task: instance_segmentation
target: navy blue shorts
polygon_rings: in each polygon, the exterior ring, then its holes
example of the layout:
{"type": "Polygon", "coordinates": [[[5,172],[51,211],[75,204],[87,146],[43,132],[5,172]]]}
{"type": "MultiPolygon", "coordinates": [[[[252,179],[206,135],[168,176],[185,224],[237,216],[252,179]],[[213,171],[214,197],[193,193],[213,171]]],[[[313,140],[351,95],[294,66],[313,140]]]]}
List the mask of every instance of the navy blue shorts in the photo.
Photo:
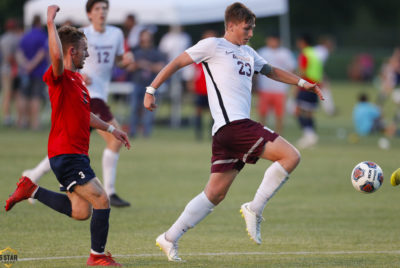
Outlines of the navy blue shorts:
{"type": "Polygon", "coordinates": [[[74,154],[63,154],[50,158],[50,165],[60,184],[60,191],[66,191],[73,192],[75,185],[82,185],[86,183],[97,176],[95,174],[90,165],[90,161],[88,155],[74,154]]]}
{"type": "Polygon", "coordinates": [[[309,91],[303,90],[299,90],[296,99],[297,105],[302,109],[306,111],[313,111],[317,108],[318,104],[318,98],[317,94],[314,93],[309,91]]]}

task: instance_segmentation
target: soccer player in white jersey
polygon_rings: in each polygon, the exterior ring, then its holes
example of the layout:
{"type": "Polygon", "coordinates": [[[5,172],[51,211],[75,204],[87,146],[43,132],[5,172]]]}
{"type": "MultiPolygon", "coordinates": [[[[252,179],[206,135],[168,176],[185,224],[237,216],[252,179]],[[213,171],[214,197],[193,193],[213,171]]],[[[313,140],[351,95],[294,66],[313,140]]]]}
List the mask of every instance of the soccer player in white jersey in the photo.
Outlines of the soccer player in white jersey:
{"type": "MultiPolygon", "coordinates": [[[[109,0],[88,0],[86,4],[86,11],[91,24],[82,29],[88,41],[88,46],[89,56],[84,67],[81,72],[85,79],[91,98],[91,111],[98,116],[104,121],[120,129],[119,124],[113,116],[107,104],[108,90],[111,78],[112,69],[115,64],[123,69],[133,62],[133,56],[131,52],[124,53],[123,34],[119,28],[105,24],[109,8],[109,0]]],[[[105,131],[97,131],[106,142],[106,147],[103,153],[102,161],[103,173],[104,187],[110,199],[111,206],[120,207],[129,206],[130,203],[122,199],[116,194],[115,189],[116,172],[119,155],[119,151],[123,144],[105,131]]],[[[33,169],[24,171],[23,175],[28,176],[36,183],[39,181],[40,177],[50,170],[50,164],[47,156],[33,169]]]]}
{"type": "Polygon", "coordinates": [[[303,87],[315,93],[322,99],[321,91],[316,84],[311,84],[293,74],[270,65],[251,48],[246,44],[252,36],[255,25],[255,14],[241,3],[235,3],[227,7],[225,14],[225,34],[223,38],[205,38],[184,52],[168,64],[157,76],[147,89],[143,105],[152,112],[156,107],[154,93],[158,87],[179,69],[194,62],[203,64],[211,113],[214,120],[212,131],[213,138],[211,175],[205,189],[187,204],[183,212],[173,225],[156,239],[157,244],[164,252],[170,261],[180,261],[178,254],[178,240],[188,229],[192,228],[203,219],[224,199],[230,186],[235,178],[246,163],[255,163],[259,157],[274,162],[267,169],[253,200],[241,206],[241,212],[244,217],[249,236],[258,244],[261,244],[260,226],[263,210],[268,201],[286,181],[290,172],[296,167],[300,160],[300,155],[297,149],[284,139],[266,127],[249,119],[250,115],[252,78],[255,73],[260,73],[278,81],[303,87]]]}

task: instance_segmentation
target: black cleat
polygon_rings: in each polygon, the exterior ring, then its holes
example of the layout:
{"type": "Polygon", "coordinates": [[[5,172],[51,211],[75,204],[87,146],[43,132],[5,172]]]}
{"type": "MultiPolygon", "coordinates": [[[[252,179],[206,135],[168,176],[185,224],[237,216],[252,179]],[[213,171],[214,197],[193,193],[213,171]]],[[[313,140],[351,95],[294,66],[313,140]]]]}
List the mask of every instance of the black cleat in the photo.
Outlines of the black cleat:
{"type": "Polygon", "coordinates": [[[110,205],[116,207],[126,207],[130,206],[130,203],[122,199],[116,194],[115,193],[109,196],[110,201],[110,205]]]}

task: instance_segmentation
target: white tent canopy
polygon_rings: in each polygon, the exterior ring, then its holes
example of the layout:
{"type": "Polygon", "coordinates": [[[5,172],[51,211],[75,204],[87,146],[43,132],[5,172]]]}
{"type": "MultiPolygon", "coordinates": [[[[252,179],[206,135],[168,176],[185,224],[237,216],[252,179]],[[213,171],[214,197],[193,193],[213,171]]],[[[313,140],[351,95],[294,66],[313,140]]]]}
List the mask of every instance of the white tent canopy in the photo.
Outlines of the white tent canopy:
{"type": "MultiPolygon", "coordinates": [[[[110,10],[108,16],[108,22],[112,24],[121,24],[129,13],[135,14],[139,22],[143,24],[157,24],[161,25],[170,24],[178,24],[182,25],[208,23],[213,22],[223,21],[225,8],[235,0],[144,0],[110,0],[110,10]]],[[[61,11],[56,18],[56,23],[62,23],[68,19],[73,21],[74,24],[84,25],[88,24],[85,8],[86,0],[29,0],[24,6],[24,21],[25,25],[29,25],[34,15],[38,14],[44,19],[46,18],[47,6],[53,4],[60,5],[61,11]]],[[[286,14],[288,10],[287,0],[243,0],[242,2],[247,6],[259,17],[273,16],[286,14]]]]}
{"type": "MultiPolygon", "coordinates": [[[[227,6],[236,1],[234,0],[110,0],[110,8],[107,21],[111,24],[122,24],[128,14],[134,14],[140,24],[150,24],[167,25],[178,24],[183,25],[200,24],[224,21],[224,12],[227,6]]],[[[44,22],[47,14],[47,6],[54,4],[60,5],[61,11],[56,18],[56,23],[60,24],[70,19],[74,24],[82,25],[87,25],[88,21],[85,9],[86,0],[30,0],[25,3],[24,8],[24,24],[28,26],[31,22],[34,15],[39,14],[44,22]]],[[[288,10],[288,0],[242,0],[242,2],[252,10],[257,17],[280,16],[280,31],[283,45],[290,47],[290,32],[288,10]]]]}

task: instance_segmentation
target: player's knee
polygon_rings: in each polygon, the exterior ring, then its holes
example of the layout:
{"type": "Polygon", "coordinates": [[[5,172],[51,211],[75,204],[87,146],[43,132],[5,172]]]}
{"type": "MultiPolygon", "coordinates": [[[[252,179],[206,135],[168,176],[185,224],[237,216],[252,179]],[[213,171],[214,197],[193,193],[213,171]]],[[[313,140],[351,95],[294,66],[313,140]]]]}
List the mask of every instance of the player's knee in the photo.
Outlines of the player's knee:
{"type": "Polygon", "coordinates": [[[89,206],[85,208],[78,208],[72,211],[71,217],[76,220],[83,221],[89,219],[91,216],[92,209],[91,206],[89,206]]]}
{"type": "Polygon", "coordinates": [[[301,157],[300,153],[296,148],[292,146],[292,149],[286,153],[285,162],[284,167],[288,173],[290,173],[296,168],[299,163],[301,159],[301,157]]]}
{"type": "Polygon", "coordinates": [[[292,155],[291,157],[295,168],[298,164],[299,164],[301,159],[301,155],[297,148],[293,147],[293,150],[292,155]]]}
{"type": "Polygon", "coordinates": [[[208,197],[210,200],[214,205],[218,205],[221,201],[223,201],[226,195],[226,192],[218,191],[211,191],[210,194],[210,196],[208,197]]]}
{"type": "Polygon", "coordinates": [[[105,209],[109,208],[110,204],[109,203],[109,199],[106,193],[104,192],[103,194],[99,195],[96,201],[96,208],[101,209],[105,209]]]}
{"type": "Polygon", "coordinates": [[[117,153],[123,145],[123,143],[115,138],[114,138],[110,140],[108,145],[107,146],[111,151],[112,149],[112,151],[117,153]]]}

